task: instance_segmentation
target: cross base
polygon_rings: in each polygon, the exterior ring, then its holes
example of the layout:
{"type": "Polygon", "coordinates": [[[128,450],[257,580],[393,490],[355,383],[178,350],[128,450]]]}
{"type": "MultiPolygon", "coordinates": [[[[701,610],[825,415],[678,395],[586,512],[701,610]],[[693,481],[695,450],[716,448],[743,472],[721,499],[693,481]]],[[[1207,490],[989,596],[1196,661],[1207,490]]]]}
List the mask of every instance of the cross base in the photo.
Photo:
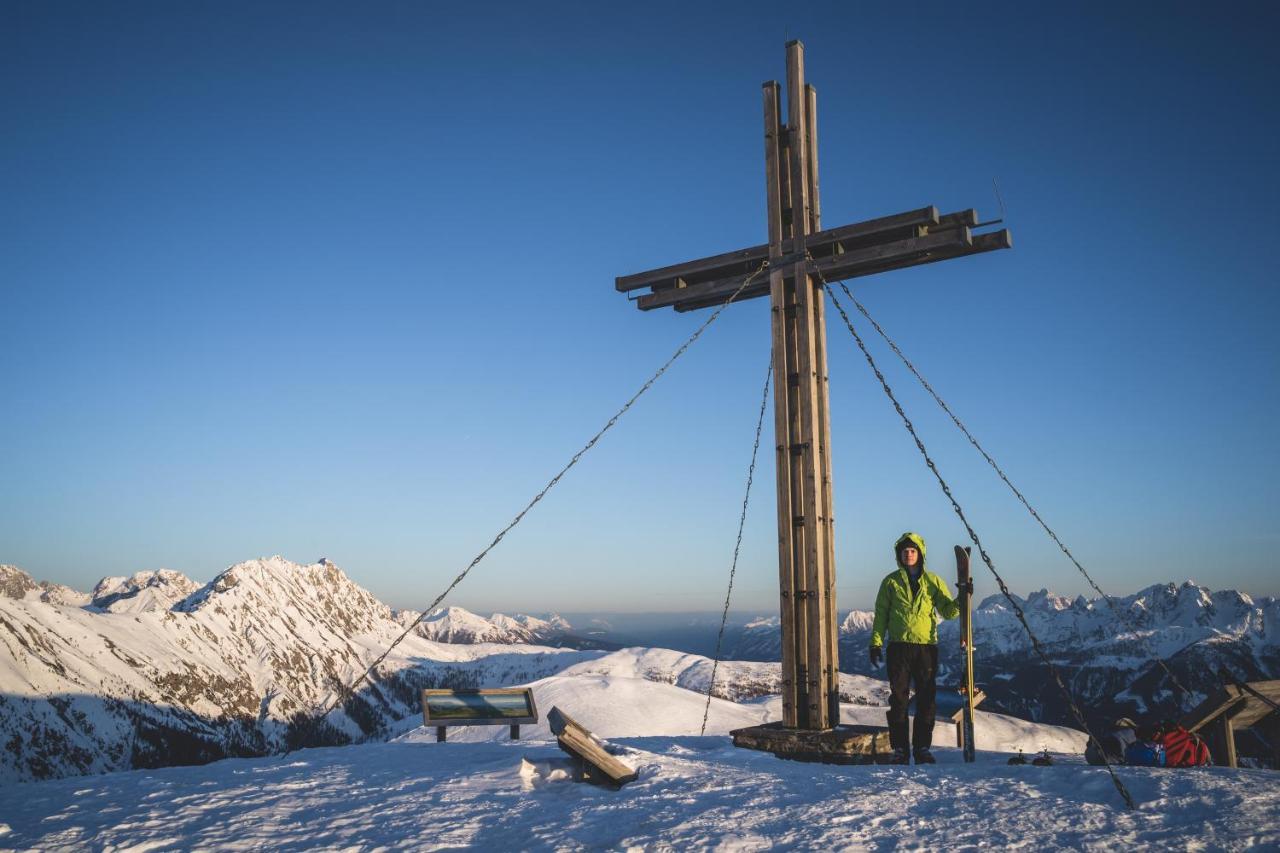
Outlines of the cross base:
{"type": "Polygon", "coordinates": [[[769,752],[782,759],[831,764],[873,764],[887,761],[891,753],[888,728],[859,725],[840,725],[832,729],[814,730],[787,728],[778,722],[734,730],[730,732],[735,746],[769,752]]]}

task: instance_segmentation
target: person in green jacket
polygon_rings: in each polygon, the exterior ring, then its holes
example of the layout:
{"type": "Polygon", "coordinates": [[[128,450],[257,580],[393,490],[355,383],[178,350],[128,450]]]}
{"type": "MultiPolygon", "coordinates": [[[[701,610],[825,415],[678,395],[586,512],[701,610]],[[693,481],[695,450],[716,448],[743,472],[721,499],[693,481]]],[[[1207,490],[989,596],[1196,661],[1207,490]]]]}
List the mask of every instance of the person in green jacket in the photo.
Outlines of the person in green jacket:
{"type": "Polygon", "coordinates": [[[938,664],[937,633],[938,617],[949,619],[959,616],[959,607],[941,578],[925,569],[926,546],[918,533],[906,532],[896,541],[894,551],[898,569],[883,579],[877,596],[869,653],[872,666],[880,666],[884,641],[888,638],[887,665],[891,696],[887,715],[893,764],[908,764],[908,725],[907,708],[911,682],[915,687],[916,712],[911,746],[916,764],[936,763],[930,751],[936,711],[936,675],[938,664]]]}

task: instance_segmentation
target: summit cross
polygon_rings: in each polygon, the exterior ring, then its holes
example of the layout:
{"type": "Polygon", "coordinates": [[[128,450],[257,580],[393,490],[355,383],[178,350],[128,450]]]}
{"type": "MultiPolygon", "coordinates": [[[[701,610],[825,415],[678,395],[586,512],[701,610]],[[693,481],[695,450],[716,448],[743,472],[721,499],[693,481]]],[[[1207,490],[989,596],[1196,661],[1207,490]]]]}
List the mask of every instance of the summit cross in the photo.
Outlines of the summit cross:
{"type": "Polygon", "coordinates": [[[822,231],[818,182],[816,91],[804,82],[804,48],[798,40],[787,43],[787,115],[783,121],[780,86],[775,80],[763,84],[764,137],[768,243],[615,279],[619,292],[650,290],[636,300],[641,311],[672,306],[678,313],[725,304],[737,292],[736,301],[768,295],[771,303],[782,667],[783,728],[824,732],[839,723],[838,659],[831,459],[823,280],[830,282],[1012,247],[1008,230],[972,234],[979,221],[973,209],[942,215],[932,206],[822,231]],[[767,267],[767,280],[757,274],[767,267]]]}

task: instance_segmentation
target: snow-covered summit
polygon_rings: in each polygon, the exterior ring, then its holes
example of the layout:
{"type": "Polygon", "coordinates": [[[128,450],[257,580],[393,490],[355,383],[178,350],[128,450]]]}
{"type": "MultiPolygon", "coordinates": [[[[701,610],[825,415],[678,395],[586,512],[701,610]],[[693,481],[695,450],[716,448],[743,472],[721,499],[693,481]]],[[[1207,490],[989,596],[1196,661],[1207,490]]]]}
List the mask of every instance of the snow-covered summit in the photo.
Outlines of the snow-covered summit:
{"type": "Polygon", "coordinates": [[[299,565],[278,555],[243,562],[232,566],[174,606],[175,611],[191,613],[209,609],[235,624],[247,618],[255,621],[276,616],[293,623],[299,616],[305,624],[322,631],[352,635],[374,630],[377,625],[391,619],[391,610],[367,591],[352,581],[334,563],[327,561],[299,565]]]}
{"type": "Polygon", "coordinates": [[[177,571],[166,569],[150,571],[140,571],[129,577],[105,577],[91,591],[91,602],[93,606],[113,612],[129,612],[159,610],[168,610],[200,589],[201,585],[177,571]]]}
{"type": "MultiPolygon", "coordinates": [[[[570,623],[556,613],[547,619],[522,614],[510,616],[497,612],[486,618],[458,606],[451,606],[436,609],[416,623],[415,632],[425,638],[438,642],[460,644],[488,643],[511,644],[517,643],[540,644],[555,644],[572,630],[570,623]]],[[[420,613],[411,609],[395,613],[396,620],[407,626],[419,619],[420,613]]]]}
{"type": "Polygon", "coordinates": [[[26,598],[27,594],[38,589],[38,585],[30,575],[17,567],[9,564],[0,564],[0,595],[8,598],[20,600],[26,598]]]}
{"type": "Polygon", "coordinates": [[[71,606],[84,606],[90,603],[90,596],[64,585],[45,581],[37,582],[26,572],[16,566],[0,563],[0,598],[8,598],[16,600],[32,600],[52,604],[71,606]]]}
{"type": "MultiPolygon", "coordinates": [[[[1014,594],[1040,640],[1048,644],[1088,644],[1096,652],[1109,653],[1115,643],[1132,641],[1134,629],[1143,633],[1145,639],[1159,649],[1171,652],[1196,642],[1220,637],[1235,640],[1249,640],[1254,646],[1280,646],[1280,636],[1265,629],[1280,622],[1280,601],[1271,597],[1255,599],[1235,590],[1212,591],[1189,580],[1181,584],[1155,584],[1128,596],[1103,599],[1068,598],[1040,590],[1023,599],[1014,594]]],[[[1009,653],[1029,645],[1009,602],[1001,595],[990,595],[975,610],[975,640],[1009,653]]]]}
{"type": "Polygon", "coordinates": [[[848,635],[864,631],[871,631],[875,615],[873,611],[857,610],[851,610],[840,624],[839,633],[848,635]]]}

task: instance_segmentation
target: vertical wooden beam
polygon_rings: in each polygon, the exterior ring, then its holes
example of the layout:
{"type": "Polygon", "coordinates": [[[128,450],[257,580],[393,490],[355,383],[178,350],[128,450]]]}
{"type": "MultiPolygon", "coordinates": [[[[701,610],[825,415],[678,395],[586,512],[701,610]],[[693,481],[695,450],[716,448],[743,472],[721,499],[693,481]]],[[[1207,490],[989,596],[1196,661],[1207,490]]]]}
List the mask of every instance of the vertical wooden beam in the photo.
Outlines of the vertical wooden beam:
{"type": "MultiPolygon", "coordinates": [[[[790,424],[789,385],[787,378],[790,374],[788,312],[794,313],[794,306],[788,307],[789,297],[781,268],[770,269],[772,351],[774,382],[778,540],[782,673],[783,725],[789,728],[800,726],[796,652],[797,618],[795,608],[793,507],[789,456],[790,424]]],[[[767,221],[770,258],[776,260],[782,256],[782,241],[784,236],[782,179],[783,169],[779,86],[777,82],[768,82],[763,87],[767,221]]]]}
{"type": "MultiPolygon", "coordinates": [[[[826,652],[823,673],[830,726],[839,723],[838,651],[838,629],[836,595],[836,567],[834,545],[834,506],[833,502],[829,381],[826,344],[825,295],[819,283],[815,283],[815,346],[819,410],[818,427],[821,521],[826,549],[820,590],[826,612],[825,625],[826,652]]],[[[811,85],[805,85],[808,169],[809,174],[810,226],[813,233],[821,230],[821,211],[818,172],[816,90],[811,85]]]]}
{"type": "Polygon", "coordinates": [[[1237,768],[1237,757],[1232,717],[1231,713],[1223,713],[1220,718],[1219,726],[1225,759],[1225,766],[1232,768],[1237,768]]]}
{"type": "Polygon", "coordinates": [[[805,238],[811,231],[808,172],[807,100],[804,83],[804,55],[802,42],[792,41],[787,44],[787,89],[788,133],[790,153],[790,205],[792,209],[794,238],[793,251],[804,252],[805,238]]]}
{"type": "Polygon", "coordinates": [[[771,316],[773,346],[780,601],[782,637],[783,726],[818,731],[838,723],[838,660],[831,503],[830,436],[823,292],[808,275],[804,254],[807,236],[820,228],[820,212],[817,206],[816,143],[811,129],[816,116],[816,93],[804,84],[803,47],[798,41],[787,44],[788,87],[786,124],[782,119],[780,86],[775,82],[764,84],[765,165],[769,239],[771,316]],[[785,252],[801,253],[802,260],[782,269],[776,265],[785,252]]]}
{"type": "MultiPolygon", "coordinates": [[[[803,616],[806,626],[804,666],[797,666],[797,677],[803,679],[808,718],[805,728],[826,730],[831,724],[828,686],[830,663],[828,633],[831,629],[823,590],[827,549],[819,441],[821,414],[818,365],[817,300],[821,298],[807,274],[807,261],[801,259],[792,267],[796,307],[796,366],[788,381],[795,383],[800,432],[792,453],[794,486],[798,486],[801,513],[794,524],[803,537],[803,547],[797,556],[803,565],[803,616]]],[[[811,228],[809,146],[803,46],[798,40],[787,44],[788,96],[788,123],[793,252],[800,254],[806,251],[806,238],[811,228]]]]}
{"type": "Polygon", "coordinates": [[[807,139],[806,147],[809,167],[810,181],[809,199],[810,203],[810,233],[821,231],[821,208],[818,190],[818,166],[816,100],[816,89],[807,83],[804,88],[805,96],[807,139]]]}
{"type": "Polygon", "coordinates": [[[763,84],[762,91],[763,98],[767,216],[767,234],[771,258],[781,256],[782,227],[781,220],[781,197],[779,181],[780,159],[779,155],[780,135],[780,98],[779,85],[775,80],[763,84]]]}

